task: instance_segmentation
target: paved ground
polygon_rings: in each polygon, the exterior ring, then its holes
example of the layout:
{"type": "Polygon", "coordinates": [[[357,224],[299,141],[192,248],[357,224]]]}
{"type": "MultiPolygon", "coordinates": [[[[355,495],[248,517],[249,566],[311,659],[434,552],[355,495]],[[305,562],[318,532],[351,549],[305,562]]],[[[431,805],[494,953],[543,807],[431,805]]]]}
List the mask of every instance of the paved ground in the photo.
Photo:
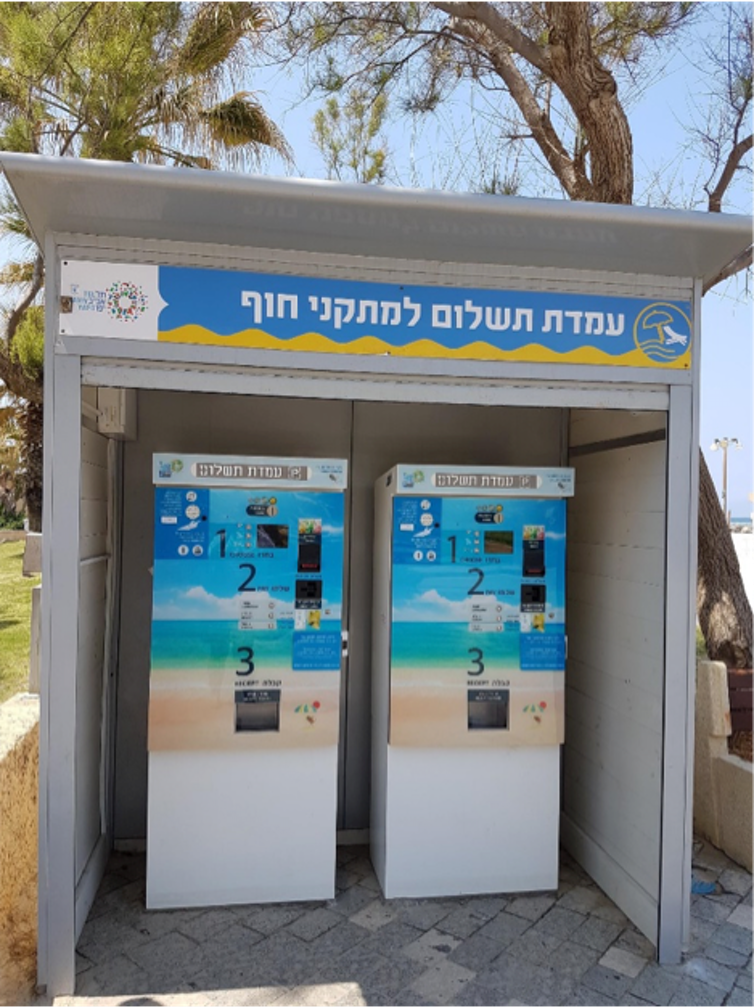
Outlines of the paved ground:
{"type": "Polygon", "coordinates": [[[564,854],[558,893],[514,897],[494,896],[458,899],[382,900],[365,848],[339,850],[338,896],[330,903],[245,906],[204,910],[149,912],[144,910],[144,858],[136,855],[115,856],[79,942],[77,997],[56,999],[55,1005],[528,1005],[752,1005],[752,878],[711,847],[696,845],[694,878],[716,883],[713,895],[692,897],[692,942],[683,965],[661,968],[653,961],[653,948],[579,868],[564,854]]]}

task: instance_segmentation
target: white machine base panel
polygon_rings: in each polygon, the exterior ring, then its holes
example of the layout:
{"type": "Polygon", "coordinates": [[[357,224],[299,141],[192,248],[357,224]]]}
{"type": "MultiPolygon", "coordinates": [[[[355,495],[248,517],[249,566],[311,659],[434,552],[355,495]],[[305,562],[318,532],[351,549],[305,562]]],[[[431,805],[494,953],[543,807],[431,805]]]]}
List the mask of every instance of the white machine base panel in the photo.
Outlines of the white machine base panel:
{"type": "Polygon", "coordinates": [[[276,752],[273,758],[259,752],[151,752],[149,756],[149,782],[147,854],[147,907],[151,909],[333,899],[335,892],[337,747],[276,752]]]}
{"type": "MultiPolygon", "coordinates": [[[[388,748],[388,781],[385,823],[384,866],[380,880],[386,898],[440,896],[558,889],[560,746],[478,750],[388,748]]],[[[378,856],[376,868],[380,875],[382,856],[378,856]]]]}

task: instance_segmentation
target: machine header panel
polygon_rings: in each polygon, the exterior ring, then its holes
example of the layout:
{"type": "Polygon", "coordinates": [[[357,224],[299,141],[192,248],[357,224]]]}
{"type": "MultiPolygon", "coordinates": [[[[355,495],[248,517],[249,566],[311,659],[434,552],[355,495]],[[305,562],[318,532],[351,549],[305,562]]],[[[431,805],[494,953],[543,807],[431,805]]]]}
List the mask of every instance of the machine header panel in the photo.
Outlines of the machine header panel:
{"type": "Polygon", "coordinates": [[[153,484],[158,485],[233,487],[275,487],[279,489],[341,491],[347,486],[347,460],[336,459],[269,458],[265,457],[202,455],[180,455],[166,453],[153,455],[153,484]]]}
{"type": "Polygon", "coordinates": [[[496,467],[440,465],[434,466],[402,464],[395,467],[384,477],[386,486],[396,495],[410,495],[440,491],[444,495],[475,496],[557,498],[571,497],[574,493],[574,469],[566,468],[496,467]]]}

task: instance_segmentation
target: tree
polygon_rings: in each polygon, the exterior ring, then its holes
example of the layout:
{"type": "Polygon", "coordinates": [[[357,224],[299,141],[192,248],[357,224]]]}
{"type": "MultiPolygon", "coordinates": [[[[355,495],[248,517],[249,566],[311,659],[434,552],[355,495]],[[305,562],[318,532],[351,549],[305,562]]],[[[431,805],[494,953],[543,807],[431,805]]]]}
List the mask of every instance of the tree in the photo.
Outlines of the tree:
{"type": "Polygon", "coordinates": [[[363,89],[354,86],[347,93],[345,102],[341,104],[337,96],[333,95],[327,98],[324,106],[315,113],[313,138],[325,161],[328,178],[343,181],[352,173],[355,181],[365,183],[384,182],[388,154],[384,139],[380,142],[379,135],[385,120],[387,100],[383,94],[371,99],[363,89]]]}
{"type": "MultiPolygon", "coordinates": [[[[629,204],[634,200],[634,152],[628,110],[632,94],[642,87],[653,67],[652,52],[677,39],[701,6],[690,3],[479,2],[288,4],[286,59],[309,58],[309,88],[329,93],[358,85],[374,96],[398,96],[404,113],[433,114],[461,84],[488,94],[498,128],[510,154],[525,151],[537,170],[547,170],[567,199],[629,204]]],[[[717,101],[710,106],[710,119],[695,127],[710,169],[704,189],[708,211],[719,213],[734,178],[747,168],[751,149],[752,57],[751,10],[749,4],[730,8],[725,48],[708,47],[710,71],[718,77],[717,101]]],[[[699,618],[711,657],[749,667],[752,661],[752,618],[733,547],[704,459],[700,452],[699,618]]],[[[752,264],[751,246],[734,262],[725,266],[715,283],[752,264]]],[[[495,168],[492,181],[521,176],[519,161],[514,174],[495,168]]]]}
{"type": "MultiPolygon", "coordinates": [[[[250,45],[266,22],[256,3],[10,3],[0,4],[0,148],[24,152],[209,168],[227,164],[240,168],[258,162],[263,151],[273,151],[290,161],[288,144],[254,95],[233,86],[246,66],[250,45]]],[[[38,351],[30,356],[29,346],[40,334],[37,317],[44,280],[43,254],[35,248],[30,255],[6,268],[0,280],[17,292],[17,300],[5,314],[0,341],[0,381],[24,402],[26,498],[31,529],[40,529],[41,513],[42,360],[38,351]]],[[[8,196],[1,214],[4,231],[30,240],[24,221],[8,196]]]]}

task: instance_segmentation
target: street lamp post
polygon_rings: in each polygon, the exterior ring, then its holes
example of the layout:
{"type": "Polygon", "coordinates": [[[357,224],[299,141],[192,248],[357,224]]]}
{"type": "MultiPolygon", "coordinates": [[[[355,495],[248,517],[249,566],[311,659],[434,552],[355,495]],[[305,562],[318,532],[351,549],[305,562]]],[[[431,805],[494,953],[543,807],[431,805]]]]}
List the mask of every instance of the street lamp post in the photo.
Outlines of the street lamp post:
{"type": "Polygon", "coordinates": [[[721,450],[723,454],[722,487],[722,503],[726,524],[730,525],[730,516],[727,505],[727,453],[729,448],[741,449],[742,445],[737,438],[724,438],[722,439],[716,439],[711,446],[711,451],[721,450]]]}

